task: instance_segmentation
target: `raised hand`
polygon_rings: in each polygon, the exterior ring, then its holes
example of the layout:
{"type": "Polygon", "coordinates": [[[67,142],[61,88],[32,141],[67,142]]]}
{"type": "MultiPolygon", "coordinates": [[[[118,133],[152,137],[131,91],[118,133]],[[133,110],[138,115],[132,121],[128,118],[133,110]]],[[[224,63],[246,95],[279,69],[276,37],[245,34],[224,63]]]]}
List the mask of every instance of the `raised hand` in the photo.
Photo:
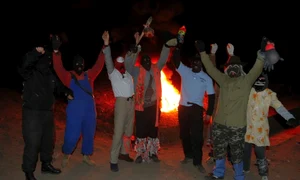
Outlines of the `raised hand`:
{"type": "Polygon", "coordinates": [[[228,55],[230,56],[234,56],[234,46],[230,43],[228,43],[226,47],[228,55]]]}
{"type": "Polygon", "coordinates": [[[139,45],[140,36],[139,32],[136,32],[134,35],[135,41],[137,46],[138,43],[139,45]]]}
{"type": "Polygon", "coordinates": [[[214,44],[211,44],[211,54],[215,54],[218,48],[218,46],[215,42],[214,44]]]}
{"type": "Polygon", "coordinates": [[[50,36],[52,43],[52,47],[55,52],[56,52],[60,49],[59,48],[61,45],[62,44],[60,39],[58,35],[50,35],[50,36]]]}
{"type": "Polygon", "coordinates": [[[105,45],[108,45],[109,43],[109,35],[108,31],[104,31],[103,36],[102,34],[102,38],[103,40],[105,45]]]}
{"type": "Polygon", "coordinates": [[[201,40],[196,40],[195,43],[196,50],[200,53],[205,51],[205,45],[203,41],[201,40]]]}

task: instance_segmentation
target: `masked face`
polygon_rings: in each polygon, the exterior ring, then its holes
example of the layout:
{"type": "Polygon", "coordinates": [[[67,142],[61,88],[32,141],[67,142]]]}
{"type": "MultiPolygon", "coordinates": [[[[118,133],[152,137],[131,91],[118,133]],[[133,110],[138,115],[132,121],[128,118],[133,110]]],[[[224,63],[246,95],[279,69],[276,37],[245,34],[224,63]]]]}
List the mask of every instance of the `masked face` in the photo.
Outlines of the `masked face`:
{"type": "Polygon", "coordinates": [[[148,55],[144,55],[141,60],[141,64],[144,69],[148,71],[150,71],[151,67],[151,59],[148,55]]]}
{"type": "Polygon", "coordinates": [[[84,59],[78,55],[74,57],[73,63],[73,67],[76,74],[81,75],[84,70],[84,59]]]}
{"type": "Polygon", "coordinates": [[[117,70],[122,74],[125,74],[126,69],[125,71],[124,58],[122,57],[118,57],[115,62],[114,65],[117,70]]]}
{"type": "Polygon", "coordinates": [[[228,65],[225,69],[225,75],[226,73],[229,77],[233,78],[238,77],[242,75],[242,66],[238,64],[230,64],[232,65],[228,65]]]}
{"type": "Polygon", "coordinates": [[[195,73],[199,73],[201,71],[202,67],[201,59],[199,58],[195,58],[191,60],[191,67],[193,72],[195,73]]]}
{"type": "Polygon", "coordinates": [[[268,78],[266,74],[261,74],[257,79],[254,84],[253,86],[256,91],[259,92],[263,91],[264,90],[268,87],[268,78]]]}

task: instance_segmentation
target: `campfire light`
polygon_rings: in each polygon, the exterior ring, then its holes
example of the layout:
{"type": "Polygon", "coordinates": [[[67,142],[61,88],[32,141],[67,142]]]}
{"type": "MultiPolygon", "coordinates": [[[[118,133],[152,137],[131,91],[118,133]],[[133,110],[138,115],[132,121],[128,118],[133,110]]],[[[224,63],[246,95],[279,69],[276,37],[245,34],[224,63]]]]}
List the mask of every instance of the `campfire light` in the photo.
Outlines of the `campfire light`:
{"type": "Polygon", "coordinates": [[[162,92],[162,103],[161,112],[168,112],[177,111],[178,106],[180,98],[180,94],[178,90],[174,87],[170,81],[171,80],[168,80],[164,72],[162,70],[161,74],[162,92]]]}

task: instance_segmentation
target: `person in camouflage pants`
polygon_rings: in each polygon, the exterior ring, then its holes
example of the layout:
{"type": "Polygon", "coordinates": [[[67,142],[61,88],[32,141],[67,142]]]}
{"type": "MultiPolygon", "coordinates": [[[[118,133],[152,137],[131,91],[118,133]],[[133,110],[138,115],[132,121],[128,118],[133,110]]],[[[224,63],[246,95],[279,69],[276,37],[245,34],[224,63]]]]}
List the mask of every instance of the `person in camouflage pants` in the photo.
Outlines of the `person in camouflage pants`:
{"type": "MultiPolygon", "coordinates": [[[[247,75],[242,76],[243,73],[242,68],[242,63],[239,57],[235,56],[231,56],[225,64],[225,73],[220,72],[213,64],[205,51],[205,45],[203,41],[195,41],[195,46],[201,57],[202,62],[207,72],[220,86],[220,93],[218,107],[213,126],[213,133],[214,155],[216,158],[216,165],[212,173],[204,178],[208,180],[215,179],[224,179],[225,173],[225,160],[228,144],[230,148],[231,160],[233,164],[234,172],[234,180],[244,180],[245,178],[243,171],[243,161],[244,137],[246,130],[247,121],[246,120],[246,113],[249,95],[251,88],[253,84],[264,68],[271,68],[279,60],[266,58],[265,54],[260,49],[257,53],[257,59],[254,65],[247,75]]],[[[263,40],[261,49],[265,50],[266,44],[263,40]]]]}

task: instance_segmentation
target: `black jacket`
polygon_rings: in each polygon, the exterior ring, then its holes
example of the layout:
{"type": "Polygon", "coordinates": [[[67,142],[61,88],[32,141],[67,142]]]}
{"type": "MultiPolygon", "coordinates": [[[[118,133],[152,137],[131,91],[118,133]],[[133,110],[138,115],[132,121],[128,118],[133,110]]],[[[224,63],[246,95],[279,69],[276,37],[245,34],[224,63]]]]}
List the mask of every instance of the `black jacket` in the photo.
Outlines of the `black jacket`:
{"type": "Polygon", "coordinates": [[[57,77],[54,71],[51,67],[50,63],[52,63],[52,57],[51,53],[46,53],[42,55],[34,49],[33,51],[27,53],[23,59],[21,66],[19,68],[19,74],[23,77],[24,81],[23,86],[23,108],[26,108],[36,110],[52,110],[55,102],[55,94],[67,93],[68,95],[71,90],[64,86],[57,77]]]}

